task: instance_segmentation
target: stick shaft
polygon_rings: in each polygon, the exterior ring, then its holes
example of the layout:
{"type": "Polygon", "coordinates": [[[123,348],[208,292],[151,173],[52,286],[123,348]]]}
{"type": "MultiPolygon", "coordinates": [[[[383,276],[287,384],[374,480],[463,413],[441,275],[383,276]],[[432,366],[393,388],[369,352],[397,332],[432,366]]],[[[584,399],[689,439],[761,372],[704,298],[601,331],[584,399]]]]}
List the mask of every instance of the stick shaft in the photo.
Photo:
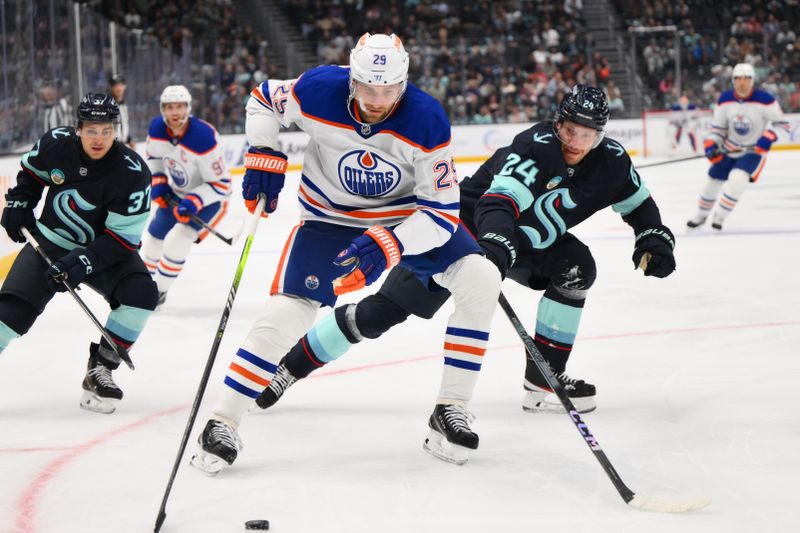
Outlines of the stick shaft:
{"type": "Polygon", "coordinates": [[[166,506],[178,470],[187,446],[209,379],[228,321],[244,269],[247,262],[259,219],[265,205],[266,199],[262,196],[248,224],[246,239],[233,280],[212,345],[204,371],[200,381],[178,451],[162,500],[155,523],[154,533],[158,533],[166,517],[166,506]]]}
{"type": "MultiPolygon", "coordinates": [[[[126,349],[115,341],[108,332],[98,320],[82,299],[65,280],[61,282],[97,328],[103,337],[107,342],[116,352],[120,358],[132,370],[136,369],[126,349]]],[[[44,259],[48,266],[52,266],[53,263],[43,250],[40,245],[27,228],[22,227],[21,232],[26,238],[37,253],[44,259]]]]}
{"type": "MultiPolygon", "coordinates": [[[[201,218],[198,215],[190,213],[188,216],[194,222],[200,225],[207,231],[229,245],[233,245],[233,238],[223,235],[201,218]]],[[[170,205],[175,207],[180,203],[173,197],[169,197],[167,200],[170,205]]]]}
{"type": "Polygon", "coordinates": [[[628,503],[634,498],[635,494],[631,489],[627,487],[601,448],[597,440],[583,421],[574,405],[569,398],[567,392],[553,374],[548,364],[537,348],[503,293],[501,292],[499,299],[500,305],[509,319],[524,344],[529,357],[536,365],[548,383],[550,387],[558,397],[576,428],[604,470],[623,500],[628,503]]]}

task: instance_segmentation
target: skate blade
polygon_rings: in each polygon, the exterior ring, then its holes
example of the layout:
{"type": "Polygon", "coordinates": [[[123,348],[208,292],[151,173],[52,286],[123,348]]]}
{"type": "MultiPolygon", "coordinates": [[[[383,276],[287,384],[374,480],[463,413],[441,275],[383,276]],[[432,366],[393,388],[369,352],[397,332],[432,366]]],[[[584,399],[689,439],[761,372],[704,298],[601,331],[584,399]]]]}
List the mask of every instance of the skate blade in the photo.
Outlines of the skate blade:
{"type": "MultiPolygon", "coordinates": [[[[566,412],[557,395],[548,393],[543,399],[539,394],[527,392],[523,401],[522,407],[525,412],[534,413],[564,413],[566,412]]],[[[594,411],[597,407],[595,402],[594,397],[584,397],[580,398],[570,398],[578,413],[586,413],[594,411]]]]}
{"type": "Polygon", "coordinates": [[[224,460],[212,454],[206,452],[201,449],[198,449],[189,461],[190,465],[206,475],[211,477],[215,476],[224,469],[227,464],[224,460]]]}
{"type": "Polygon", "coordinates": [[[435,430],[431,429],[423,444],[423,449],[435,457],[451,464],[462,465],[468,461],[469,457],[469,449],[458,445],[453,444],[446,440],[442,434],[435,430]]]}
{"type": "Polygon", "coordinates": [[[112,414],[116,409],[116,404],[120,401],[117,399],[103,398],[98,396],[94,393],[89,391],[84,391],[83,395],[80,402],[80,407],[86,410],[102,414],[112,414]]]}

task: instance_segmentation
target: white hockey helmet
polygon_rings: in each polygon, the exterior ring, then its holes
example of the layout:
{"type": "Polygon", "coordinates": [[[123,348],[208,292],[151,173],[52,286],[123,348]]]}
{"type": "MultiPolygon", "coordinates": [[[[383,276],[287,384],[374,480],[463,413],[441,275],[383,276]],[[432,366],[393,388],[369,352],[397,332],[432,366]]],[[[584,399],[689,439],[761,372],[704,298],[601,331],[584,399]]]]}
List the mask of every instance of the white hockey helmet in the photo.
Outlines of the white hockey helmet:
{"type": "Polygon", "coordinates": [[[357,44],[351,52],[349,60],[351,87],[355,81],[370,85],[391,85],[402,83],[401,95],[405,90],[408,76],[409,62],[409,55],[405,50],[401,41],[394,33],[390,35],[365,33],[359,39],[357,44]]]}
{"type": "Polygon", "coordinates": [[[163,117],[163,105],[167,103],[187,103],[187,118],[191,111],[191,103],[192,99],[191,95],[186,87],[182,85],[170,85],[164,89],[160,97],[160,107],[163,117]]]}
{"type": "Polygon", "coordinates": [[[732,78],[741,77],[754,78],[754,70],[752,65],[748,63],[740,63],[734,66],[732,73],[732,78]]]}

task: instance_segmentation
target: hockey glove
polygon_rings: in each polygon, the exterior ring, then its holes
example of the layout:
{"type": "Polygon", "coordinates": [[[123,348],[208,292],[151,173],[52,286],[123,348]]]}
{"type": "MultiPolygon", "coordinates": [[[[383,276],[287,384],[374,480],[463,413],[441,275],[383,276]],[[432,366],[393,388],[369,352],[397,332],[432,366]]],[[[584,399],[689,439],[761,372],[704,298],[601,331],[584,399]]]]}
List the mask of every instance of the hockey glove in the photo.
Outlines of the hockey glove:
{"type": "Polygon", "coordinates": [[[766,154],[770,150],[771,146],[777,139],[776,133],[771,130],[766,130],[756,143],[756,153],[761,154],[766,154]]]}
{"type": "Polygon", "coordinates": [[[83,248],[76,248],[64,256],[54,262],[45,273],[45,277],[48,287],[55,292],[63,292],[67,290],[64,281],[68,282],[70,287],[75,288],[89,275],[92,273],[97,262],[96,255],[90,250],[83,248]]]}
{"type": "Polygon", "coordinates": [[[704,142],[704,148],[706,156],[712,164],[716,164],[723,159],[723,154],[721,150],[719,145],[711,140],[709,139],[704,142]]]}
{"type": "Polygon", "coordinates": [[[151,201],[161,208],[168,208],[169,206],[168,202],[170,198],[176,196],[169,184],[168,179],[164,174],[156,174],[152,176],[151,189],[151,201]]]}
{"type": "Polygon", "coordinates": [[[266,203],[262,216],[266,217],[268,213],[274,212],[277,207],[279,194],[284,185],[287,166],[287,158],[285,154],[277,151],[251,147],[245,156],[244,163],[246,169],[243,181],[243,196],[248,210],[253,213],[258,202],[258,196],[263,193],[266,197],[266,203]]]}
{"type": "Polygon", "coordinates": [[[632,257],[635,268],[642,266],[645,276],[653,276],[661,278],[668,276],[675,270],[676,264],[673,252],[675,241],[674,236],[667,226],[660,225],[646,228],[636,236],[635,249],[632,257]],[[642,264],[642,258],[648,253],[648,259],[642,264]]]}
{"type": "Polygon", "coordinates": [[[488,232],[478,239],[478,244],[484,252],[486,257],[497,267],[500,272],[502,279],[505,279],[508,271],[516,260],[516,247],[513,241],[506,237],[496,233],[488,232]]]}
{"type": "Polygon", "coordinates": [[[346,249],[341,251],[334,261],[335,265],[348,268],[348,272],[333,281],[334,292],[337,296],[360,289],[375,282],[385,270],[399,264],[404,247],[389,228],[381,226],[374,226],[365,231],[363,235],[356,237],[346,249]]]}
{"type": "Polygon", "coordinates": [[[24,227],[31,229],[35,226],[35,219],[33,211],[36,204],[35,200],[29,196],[23,193],[15,192],[12,188],[5,196],[6,204],[1,216],[0,223],[6,231],[10,239],[19,243],[23,243],[27,241],[20,233],[21,228],[24,227]]]}
{"type": "Polygon", "coordinates": [[[203,208],[203,203],[201,198],[194,194],[187,194],[184,199],[180,201],[180,203],[173,208],[173,214],[178,222],[185,224],[189,223],[193,215],[197,215],[203,208]]]}

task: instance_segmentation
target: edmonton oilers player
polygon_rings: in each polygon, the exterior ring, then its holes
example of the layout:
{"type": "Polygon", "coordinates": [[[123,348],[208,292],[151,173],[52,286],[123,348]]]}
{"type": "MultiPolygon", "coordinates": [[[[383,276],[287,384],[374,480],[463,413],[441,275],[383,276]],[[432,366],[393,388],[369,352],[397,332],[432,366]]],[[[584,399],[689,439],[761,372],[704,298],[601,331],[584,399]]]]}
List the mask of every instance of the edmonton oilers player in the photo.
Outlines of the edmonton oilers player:
{"type": "Polygon", "coordinates": [[[206,237],[208,232],[189,217],[194,214],[211,226],[217,225],[226,213],[230,191],[230,179],[225,167],[222,145],[213,126],[191,115],[191,94],[182,84],[165,87],[160,97],[161,116],[152,119],[147,138],[147,161],[152,173],[151,199],[158,207],[144,237],[142,251],[146,265],[156,281],[159,294],[159,304],[163,304],[168,290],[183,268],[193,243],[206,237]],[[169,202],[170,198],[179,203],[173,207],[169,202]]]}
{"type": "MultiPolygon", "coordinates": [[[[16,186],[8,191],[1,222],[12,241],[26,242],[20,231],[22,227],[28,228],[54,263],[50,268],[29,244],[20,251],[0,291],[0,351],[6,348],[12,339],[26,334],[56,292],[65,292],[64,280],[73,288],[85,282],[103,295],[112,307],[105,326],[113,340],[128,349],[137,339],[158,300],[156,288],[137,252],[149,212],[150,171],[140,156],[115,138],[119,108],[110,95],[88,93],[77,107],[77,129],[61,127],[50,130],[22,158],[16,186]],[[47,191],[39,220],[35,219],[34,210],[46,187],[47,191]]],[[[90,354],[81,407],[101,413],[112,413],[124,394],[113,381],[111,372],[119,366],[117,352],[102,338],[99,344],[90,343],[90,354]]]]}
{"type": "Polygon", "coordinates": [[[732,73],[733,88],[722,93],[713,114],[711,132],[704,143],[706,155],[711,163],[706,184],[700,196],[696,215],[686,223],[689,228],[696,228],[703,225],[718,199],[718,205],[713,214],[711,227],[721,231],[723,222],[736,206],[749,183],[757,181],[766,161],[766,156],[777,137],[777,130],[789,131],[789,126],[775,97],[766,91],[754,88],[754,69],[748,62],[735,65],[732,73]]]}
{"type": "MultiPolygon", "coordinates": [[[[595,263],[588,247],[566,230],[611,205],[635,231],[634,265],[639,266],[645,253],[649,260],[643,271],[646,276],[666,277],[675,269],[673,234],[662,224],[658,208],[620,143],[603,137],[609,114],[605,94],[596,88],[579,84],[562,99],[554,121],[542,122],[517,135],[511,145],[500,149],[470,177],[461,182],[461,219],[478,240],[480,246],[502,275],[535,290],[545,290],[539,301],[534,341],[579,411],[586,412],[595,409],[595,385],[569,377],[565,370],[576,336],[586,296],[596,277],[595,263]]],[[[375,338],[412,314],[430,319],[449,295],[426,290],[406,270],[394,269],[378,292],[357,303],[335,309],[338,327],[348,339],[375,338]],[[352,318],[380,316],[369,331],[352,329],[352,318]]],[[[275,404],[288,386],[330,361],[325,351],[317,348],[334,335],[318,327],[300,340],[280,364],[275,379],[256,401],[263,409],[275,404]]],[[[532,361],[527,359],[523,408],[529,412],[563,412],[563,408],[532,361]]]]}
{"type": "MultiPolygon", "coordinates": [[[[253,207],[259,194],[267,195],[267,212],[275,210],[286,167],[286,156],[276,151],[279,126],[297,124],[310,135],[298,194],[302,219],[290,234],[270,290],[269,302],[230,364],[220,398],[202,434],[191,464],[212,475],[233,462],[242,446],[237,431],[243,415],[274,376],[281,358],[311,327],[320,306],[333,306],[338,296],[372,284],[383,271],[402,263],[426,286],[432,280],[452,293],[456,304],[446,332],[444,375],[430,424],[463,454],[478,447],[478,436],[469,429],[466,407],[477,379],[500,286],[500,275],[465,229],[459,225],[459,191],[450,150],[451,132],[447,117],[437,101],[406,81],[409,57],[396,35],[363,35],[351,53],[349,68],[327,65],[307,71],[298,80],[264,82],[252,92],[247,107],[246,132],[251,148],[245,159],[244,196],[248,205],[253,207]]],[[[329,339],[323,350],[330,358],[349,347],[350,337],[341,333],[329,339]]],[[[373,321],[383,321],[378,312],[355,322],[360,331],[371,331],[373,321]]],[[[337,328],[333,313],[320,324],[323,329],[337,328]]]]}

